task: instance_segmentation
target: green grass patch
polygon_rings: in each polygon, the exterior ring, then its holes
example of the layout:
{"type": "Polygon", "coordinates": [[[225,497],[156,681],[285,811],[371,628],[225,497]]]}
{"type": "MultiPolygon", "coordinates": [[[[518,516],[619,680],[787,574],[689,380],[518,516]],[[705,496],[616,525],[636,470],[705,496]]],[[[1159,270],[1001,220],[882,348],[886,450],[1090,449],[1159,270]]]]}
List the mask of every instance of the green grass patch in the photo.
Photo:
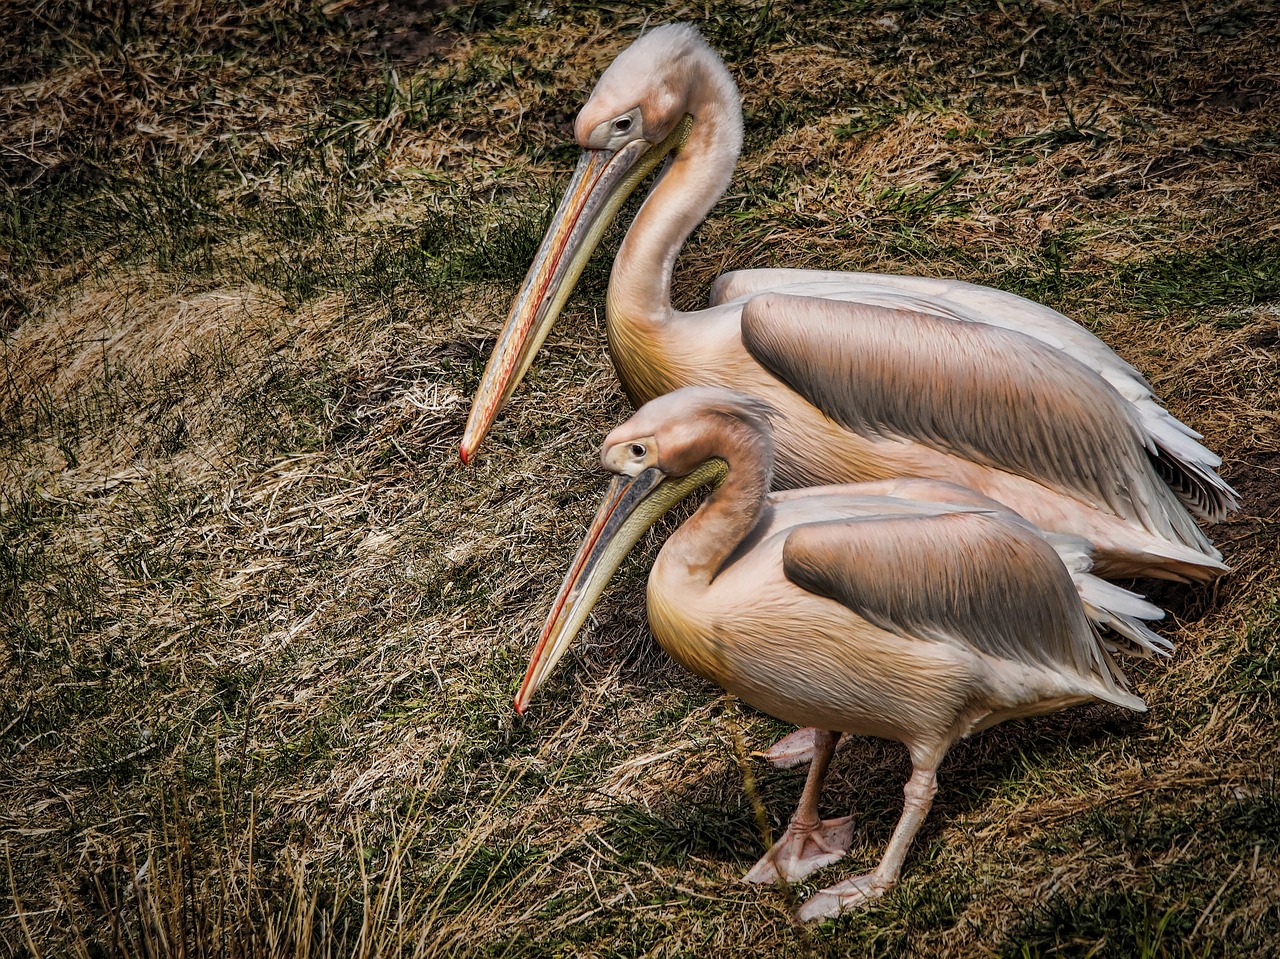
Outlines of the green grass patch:
{"type": "MultiPolygon", "coordinates": [[[[1229,306],[1236,310],[1280,301],[1280,252],[1273,243],[1233,242],[1207,249],[1123,264],[1113,278],[1118,294],[1138,308],[1159,314],[1184,313],[1194,310],[1220,310],[1229,306]]],[[[1228,330],[1242,324],[1244,314],[1237,313],[1214,323],[1228,330]]]]}

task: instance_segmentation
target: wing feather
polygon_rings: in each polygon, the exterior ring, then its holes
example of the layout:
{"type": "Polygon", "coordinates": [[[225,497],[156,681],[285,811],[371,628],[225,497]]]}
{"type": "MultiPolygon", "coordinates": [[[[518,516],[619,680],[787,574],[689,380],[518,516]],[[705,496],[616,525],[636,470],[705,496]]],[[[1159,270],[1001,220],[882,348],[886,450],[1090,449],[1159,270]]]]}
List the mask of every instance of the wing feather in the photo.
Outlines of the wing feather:
{"type": "Polygon", "coordinates": [[[903,309],[961,321],[986,324],[1023,334],[1067,355],[1101,375],[1129,405],[1140,424],[1146,448],[1158,472],[1194,514],[1213,523],[1239,507],[1238,495],[1215,471],[1221,464],[1221,459],[1197,441],[1203,437],[1164,409],[1145,377],[1087,329],[1056,310],[1012,293],[954,279],[845,272],[772,269],[739,271],[722,275],[713,286],[712,303],[723,303],[769,291],[903,309]]]}
{"type": "Polygon", "coordinates": [[[878,517],[814,523],[797,527],[787,536],[783,551],[784,574],[799,587],[836,601],[878,627],[913,639],[946,643],[1019,664],[1074,673],[1113,689],[1122,681],[1086,617],[1071,575],[1052,546],[1036,533],[988,512],[964,512],[925,517],[878,517]]]}
{"type": "Polygon", "coordinates": [[[1116,515],[1136,520],[1155,533],[1207,552],[1211,545],[1155,471],[1146,453],[1146,437],[1131,406],[1095,371],[1035,339],[1010,330],[910,311],[821,298],[766,293],[750,298],[742,309],[742,338],[747,350],[765,367],[833,419],[858,434],[911,440],[1031,479],[1088,502],[1105,503],[1116,515]]]}

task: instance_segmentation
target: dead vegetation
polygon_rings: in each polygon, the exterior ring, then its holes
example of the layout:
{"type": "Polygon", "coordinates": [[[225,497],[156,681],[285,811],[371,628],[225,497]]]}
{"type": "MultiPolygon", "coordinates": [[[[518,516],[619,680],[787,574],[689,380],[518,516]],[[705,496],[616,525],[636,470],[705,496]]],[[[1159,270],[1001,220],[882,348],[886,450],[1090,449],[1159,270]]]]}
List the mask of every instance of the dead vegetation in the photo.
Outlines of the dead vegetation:
{"type": "MultiPolygon", "coordinates": [[[[0,676],[0,944],[13,956],[737,955],[1256,956],[1280,951],[1276,543],[1280,520],[1280,117],[1274,5],[1053,2],[918,2],[651,8],[417,2],[67,3],[6,4],[0,79],[0,250],[0,676]],[[598,328],[608,257],[601,255],[474,470],[455,463],[466,407],[507,299],[522,275],[573,155],[567,125],[597,73],[647,18],[696,20],[741,82],[749,134],[739,176],[681,261],[676,286],[689,307],[722,268],[769,264],[959,275],[1043,300],[1086,323],[1149,376],[1175,413],[1206,433],[1245,507],[1213,532],[1236,571],[1212,590],[1155,586],[1178,657],[1134,669],[1152,712],[1141,721],[1090,708],[990,732],[956,749],[941,772],[947,784],[897,892],[874,910],[807,931],[788,921],[789,894],[734,883],[761,848],[756,798],[777,830],[800,788],[797,775],[764,770],[748,755],[782,729],[677,670],[647,639],[641,600],[644,563],[627,566],[586,638],[526,723],[508,706],[533,637],[599,487],[592,465],[599,436],[626,413],[598,328]]],[[[891,744],[858,741],[842,752],[826,800],[860,813],[852,862],[874,857],[898,812],[905,759],[891,744]]]]}

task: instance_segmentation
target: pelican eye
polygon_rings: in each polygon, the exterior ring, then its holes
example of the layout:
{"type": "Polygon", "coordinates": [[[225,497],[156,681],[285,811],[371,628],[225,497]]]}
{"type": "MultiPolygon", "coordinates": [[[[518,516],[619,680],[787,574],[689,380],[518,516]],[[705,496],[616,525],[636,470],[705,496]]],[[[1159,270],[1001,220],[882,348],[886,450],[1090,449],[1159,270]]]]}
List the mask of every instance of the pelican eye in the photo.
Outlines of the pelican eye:
{"type": "Polygon", "coordinates": [[[629,130],[632,125],[632,117],[628,115],[618,117],[614,120],[612,126],[614,131],[618,133],[623,133],[629,130]]]}
{"type": "Polygon", "coordinates": [[[643,444],[637,443],[633,443],[630,447],[631,454],[637,459],[642,458],[647,454],[647,449],[643,444]]]}

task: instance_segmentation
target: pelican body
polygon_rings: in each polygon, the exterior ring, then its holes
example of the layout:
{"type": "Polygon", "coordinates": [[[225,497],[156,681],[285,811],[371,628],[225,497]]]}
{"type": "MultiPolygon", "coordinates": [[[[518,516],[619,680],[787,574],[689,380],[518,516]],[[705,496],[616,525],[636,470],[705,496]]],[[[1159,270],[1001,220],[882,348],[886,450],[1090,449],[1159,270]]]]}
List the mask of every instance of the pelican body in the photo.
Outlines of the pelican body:
{"type": "Polygon", "coordinates": [[[1000,505],[965,489],[932,480],[910,479],[769,493],[774,450],[767,408],[751,397],[721,389],[687,388],[650,402],[606,438],[600,458],[615,478],[554,603],[515,703],[521,712],[570,643],[629,548],[667,509],[707,484],[716,487],[696,513],[666,540],[650,573],[647,596],[649,620],[656,640],[682,665],[780,720],[819,729],[807,786],[787,832],[746,876],[747,881],[794,879],[842,857],[850,841],[850,821],[818,819],[818,796],[840,732],[902,741],[913,761],[903,815],[875,872],[823,890],[801,909],[802,919],[820,918],[869,901],[891,887],[936,789],[937,765],[954,742],[999,722],[1098,699],[1141,712],[1146,706],[1131,693],[1094,624],[1109,623],[1122,642],[1141,652],[1168,652],[1168,644],[1140,623],[1161,613],[1132,593],[1088,575],[1088,544],[1074,537],[1044,533],[1000,505]]]}
{"type": "Polygon", "coordinates": [[[1099,568],[1109,573],[1207,580],[1228,568],[1188,512],[1215,521],[1236,505],[1235,492],[1214,473],[1221,460],[1198,442],[1198,434],[1163,410],[1144,377],[1093,335],[1061,314],[1019,296],[955,280],[777,269],[732,272],[715,281],[707,309],[684,314],[671,308],[671,274],[680,247],[727,187],[740,150],[743,120],[736,88],[722,61],[690,26],[669,25],[650,31],[622,52],[602,76],[574,125],[583,156],[512,308],[478,388],[460,449],[467,462],[530,365],[607,225],[628,195],[660,164],[664,165],[622,243],[611,273],[606,308],[608,344],[623,387],[636,406],[685,385],[723,386],[748,392],[777,410],[775,483],[781,488],[918,476],[954,481],[1008,505],[1044,529],[1083,536],[1096,545],[1099,568]]]}

